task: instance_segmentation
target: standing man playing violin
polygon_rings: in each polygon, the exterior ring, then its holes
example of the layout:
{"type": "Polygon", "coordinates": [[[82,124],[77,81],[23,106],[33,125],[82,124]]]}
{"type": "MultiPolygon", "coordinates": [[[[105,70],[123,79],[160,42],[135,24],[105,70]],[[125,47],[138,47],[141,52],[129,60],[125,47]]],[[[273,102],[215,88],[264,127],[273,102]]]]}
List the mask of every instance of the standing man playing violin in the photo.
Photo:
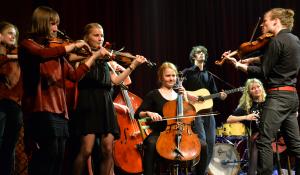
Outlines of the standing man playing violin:
{"type": "Polygon", "coordinates": [[[20,67],[17,61],[17,55],[11,55],[11,50],[17,46],[18,34],[17,27],[8,22],[2,21],[0,23],[0,175],[11,175],[13,171],[15,154],[15,148],[18,140],[19,132],[23,123],[22,118],[21,104],[22,90],[22,85],[20,79],[20,67]]]}
{"type": "Polygon", "coordinates": [[[260,70],[265,79],[267,92],[267,96],[263,110],[259,129],[260,135],[257,141],[258,155],[258,166],[257,171],[259,175],[271,175],[273,170],[273,156],[271,144],[272,141],[279,128],[283,134],[284,139],[289,150],[296,158],[296,174],[300,175],[300,162],[300,140],[299,127],[297,119],[298,113],[299,101],[296,88],[297,81],[300,65],[300,43],[299,38],[291,33],[294,21],[294,11],[290,9],[275,8],[265,12],[264,19],[261,25],[263,33],[271,33],[275,36],[271,39],[263,56],[259,58],[251,58],[247,59],[242,62],[237,62],[231,58],[231,59],[238,69],[251,73],[251,69],[248,65],[250,62],[260,60],[261,64],[260,70]]]}
{"type": "Polygon", "coordinates": [[[22,107],[24,114],[24,126],[25,148],[32,150],[32,157],[29,163],[28,173],[31,175],[60,175],[61,173],[66,140],[68,136],[68,115],[64,84],[66,78],[75,81],[81,79],[90,68],[92,64],[98,57],[102,57],[110,54],[107,50],[103,48],[96,52],[87,59],[75,70],[64,57],[69,53],[77,49],[84,47],[90,48],[84,41],[78,41],[68,45],[57,46],[53,48],[49,47],[49,40],[56,36],[59,23],[59,16],[57,12],[49,7],[42,6],[35,9],[32,16],[31,30],[29,36],[20,43],[18,56],[21,69],[24,94],[22,100],[22,107]]]}
{"type": "MultiPolygon", "coordinates": [[[[183,86],[187,89],[185,90],[194,91],[202,88],[206,88],[211,93],[218,93],[217,88],[213,76],[206,70],[205,65],[208,55],[207,49],[203,46],[199,45],[193,47],[190,53],[190,60],[193,65],[192,67],[183,70],[183,75],[186,79],[183,82],[183,86]]],[[[215,134],[216,136],[215,129],[216,125],[214,116],[202,117],[195,118],[195,130],[199,137],[201,145],[201,151],[200,162],[196,166],[194,174],[201,175],[206,174],[208,166],[212,157],[214,144],[215,144],[215,134]]],[[[220,99],[224,100],[227,96],[227,94],[221,91],[220,99]]],[[[195,101],[196,98],[191,95],[188,95],[190,101],[195,101]]]]}

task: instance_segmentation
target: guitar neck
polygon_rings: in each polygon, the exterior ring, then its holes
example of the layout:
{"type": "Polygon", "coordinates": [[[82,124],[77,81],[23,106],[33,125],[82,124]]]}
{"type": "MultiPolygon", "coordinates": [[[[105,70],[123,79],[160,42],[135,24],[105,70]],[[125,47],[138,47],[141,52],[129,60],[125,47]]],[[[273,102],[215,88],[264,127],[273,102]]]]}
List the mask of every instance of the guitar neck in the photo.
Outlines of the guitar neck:
{"type": "MultiPolygon", "coordinates": [[[[229,90],[227,90],[223,91],[227,94],[229,94],[237,92],[243,91],[244,88],[242,87],[238,88],[237,88],[229,90]]],[[[218,93],[213,94],[206,96],[202,97],[204,100],[217,98],[218,96],[219,98],[221,93],[220,92],[218,93]]]]}

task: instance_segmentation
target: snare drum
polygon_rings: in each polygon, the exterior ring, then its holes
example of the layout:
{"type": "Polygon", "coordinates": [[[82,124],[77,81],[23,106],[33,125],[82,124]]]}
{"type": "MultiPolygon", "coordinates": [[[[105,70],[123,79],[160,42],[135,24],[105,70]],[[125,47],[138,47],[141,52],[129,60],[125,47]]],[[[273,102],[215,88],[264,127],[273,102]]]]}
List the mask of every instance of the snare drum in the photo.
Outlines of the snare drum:
{"type": "Polygon", "coordinates": [[[213,156],[211,161],[209,165],[209,173],[213,175],[237,175],[240,169],[240,158],[238,153],[234,147],[233,145],[229,144],[220,143],[216,143],[213,150],[213,156]]]}
{"type": "Polygon", "coordinates": [[[235,122],[237,123],[227,123],[223,124],[223,135],[226,136],[245,136],[246,134],[246,128],[244,124],[239,122],[235,122]]]}
{"type": "Polygon", "coordinates": [[[216,136],[218,137],[222,137],[223,135],[223,127],[217,127],[216,132],[216,136]]]}

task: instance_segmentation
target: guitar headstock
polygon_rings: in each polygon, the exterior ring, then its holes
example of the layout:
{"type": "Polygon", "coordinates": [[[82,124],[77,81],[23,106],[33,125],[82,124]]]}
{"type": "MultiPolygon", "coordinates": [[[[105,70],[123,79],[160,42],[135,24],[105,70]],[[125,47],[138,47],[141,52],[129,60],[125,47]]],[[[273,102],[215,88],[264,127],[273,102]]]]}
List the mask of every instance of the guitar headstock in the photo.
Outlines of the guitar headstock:
{"type": "Polygon", "coordinates": [[[237,90],[237,92],[243,92],[245,89],[245,87],[239,87],[237,90]]]}

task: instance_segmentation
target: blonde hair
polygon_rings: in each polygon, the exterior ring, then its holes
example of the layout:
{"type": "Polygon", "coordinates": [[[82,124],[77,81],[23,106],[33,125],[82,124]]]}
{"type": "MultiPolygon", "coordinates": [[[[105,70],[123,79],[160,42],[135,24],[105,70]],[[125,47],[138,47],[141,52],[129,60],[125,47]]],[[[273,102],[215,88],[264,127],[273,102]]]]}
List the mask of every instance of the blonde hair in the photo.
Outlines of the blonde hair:
{"type": "Polygon", "coordinates": [[[256,83],[260,85],[262,92],[261,96],[263,102],[264,100],[265,102],[266,94],[266,93],[263,87],[263,85],[261,81],[255,78],[251,79],[249,79],[246,81],[242,97],[240,98],[238,107],[239,107],[243,109],[249,113],[253,103],[253,99],[250,94],[250,86],[254,83],[256,83]]]}
{"type": "Polygon", "coordinates": [[[3,33],[6,29],[10,28],[14,28],[16,32],[14,47],[17,47],[18,38],[19,36],[19,32],[17,27],[11,23],[5,21],[1,21],[0,24],[0,33],[3,33]]]}
{"type": "Polygon", "coordinates": [[[291,30],[292,30],[294,23],[294,14],[295,14],[293,10],[291,9],[278,8],[274,8],[270,10],[266,13],[270,13],[271,20],[272,19],[278,18],[281,22],[281,24],[291,30]]]}
{"type": "Polygon", "coordinates": [[[83,33],[83,38],[86,42],[87,40],[87,38],[89,34],[90,34],[92,29],[94,28],[98,28],[103,30],[103,28],[100,24],[96,23],[91,23],[87,24],[84,28],[83,33]]]}
{"type": "Polygon", "coordinates": [[[59,23],[60,21],[60,19],[58,14],[56,11],[49,7],[43,6],[39,6],[41,7],[37,7],[34,11],[32,17],[31,34],[34,34],[40,37],[49,37],[50,35],[51,22],[59,23]]]}
{"type": "Polygon", "coordinates": [[[178,72],[177,68],[173,63],[169,62],[164,62],[159,68],[157,73],[158,79],[159,84],[161,84],[163,76],[164,71],[168,68],[169,68],[175,71],[175,72],[177,76],[178,72]]]}

